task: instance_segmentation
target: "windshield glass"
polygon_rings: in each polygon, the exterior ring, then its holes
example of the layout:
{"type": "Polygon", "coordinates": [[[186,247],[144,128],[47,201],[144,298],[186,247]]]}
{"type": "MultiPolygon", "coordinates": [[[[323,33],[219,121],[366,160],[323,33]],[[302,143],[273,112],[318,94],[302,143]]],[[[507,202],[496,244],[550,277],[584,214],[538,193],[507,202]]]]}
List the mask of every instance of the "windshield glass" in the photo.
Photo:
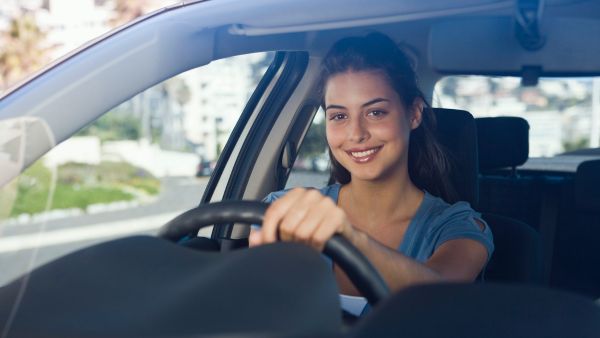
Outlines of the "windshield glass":
{"type": "Polygon", "coordinates": [[[54,146],[54,139],[43,121],[30,117],[0,120],[0,181],[5,184],[0,190],[0,287],[34,268],[76,250],[111,239],[138,234],[155,234],[160,227],[179,214],[198,205],[216,162],[247,101],[273,58],[274,53],[258,53],[222,59],[164,81],[123,103],[54,148],[23,171],[24,165],[54,146]]]}

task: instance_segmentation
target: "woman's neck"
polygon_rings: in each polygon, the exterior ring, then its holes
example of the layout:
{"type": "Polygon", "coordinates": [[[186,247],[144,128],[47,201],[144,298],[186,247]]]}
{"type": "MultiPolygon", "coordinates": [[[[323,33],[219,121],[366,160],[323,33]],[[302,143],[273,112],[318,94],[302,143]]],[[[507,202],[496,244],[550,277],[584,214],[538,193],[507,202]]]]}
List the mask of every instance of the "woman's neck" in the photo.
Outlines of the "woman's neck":
{"type": "Polygon", "coordinates": [[[365,223],[381,224],[383,223],[403,221],[411,219],[420,205],[424,195],[422,191],[413,184],[407,173],[404,175],[399,175],[385,180],[371,181],[353,180],[343,187],[344,203],[353,214],[365,223]]]}

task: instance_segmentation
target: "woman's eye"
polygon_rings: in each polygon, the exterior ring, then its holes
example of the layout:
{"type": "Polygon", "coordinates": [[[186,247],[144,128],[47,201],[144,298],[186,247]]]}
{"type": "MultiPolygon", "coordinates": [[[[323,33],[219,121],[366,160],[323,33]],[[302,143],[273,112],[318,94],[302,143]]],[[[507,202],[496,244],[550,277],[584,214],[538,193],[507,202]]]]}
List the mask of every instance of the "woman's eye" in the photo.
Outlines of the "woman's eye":
{"type": "Polygon", "coordinates": [[[342,113],[334,113],[336,114],[331,114],[329,117],[329,119],[333,121],[342,120],[346,118],[346,115],[342,113]]]}
{"type": "Polygon", "coordinates": [[[386,113],[386,112],[382,110],[373,110],[368,113],[368,116],[377,117],[382,117],[387,114],[386,113]]]}

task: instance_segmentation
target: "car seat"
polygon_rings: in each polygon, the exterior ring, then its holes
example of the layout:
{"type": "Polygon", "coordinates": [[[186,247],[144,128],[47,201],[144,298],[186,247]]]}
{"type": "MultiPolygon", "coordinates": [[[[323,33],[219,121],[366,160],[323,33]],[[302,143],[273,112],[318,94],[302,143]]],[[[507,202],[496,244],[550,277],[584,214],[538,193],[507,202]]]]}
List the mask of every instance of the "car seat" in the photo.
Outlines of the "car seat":
{"type": "Polygon", "coordinates": [[[582,163],[578,166],[574,179],[574,192],[573,205],[564,209],[564,214],[561,218],[561,227],[557,229],[556,258],[556,266],[553,270],[553,281],[555,286],[575,291],[593,298],[600,298],[600,292],[600,251],[597,244],[600,237],[600,160],[590,160],[582,163]]]}
{"type": "MultiPolygon", "coordinates": [[[[480,175],[488,202],[494,198],[493,193],[497,192],[504,195],[514,193],[522,190],[533,189],[531,180],[527,179],[521,180],[516,171],[516,167],[524,163],[528,157],[528,136],[529,126],[526,120],[519,117],[492,117],[476,119],[479,160],[479,166],[482,172],[488,173],[503,168],[511,168],[509,175],[480,175]]],[[[538,283],[542,282],[542,246],[539,233],[531,226],[517,219],[504,215],[492,212],[480,205],[483,210],[482,216],[493,231],[495,246],[495,251],[485,271],[486,280],[511,282],[538,283]]]]}
{"type": "MultiPolygon", "coordinates": [[[[487,168],[493,166],[503,167],[508,166],[520,158],[524,152],[527,159],[527,142],[523,143],[526,148],[514,146],[519,142],[506,142],[504,148],[492,139],[493,135],[507,137],[504,133],[490,130],[497,127],[498,123],[485,120],[484,130],[476,129],[480,126],[479,119],[475,120],[469,112],[461,110],[433,108],[437,121],[437,136],[440,143],[444,146],[454,165],[450,178],[461,200],[468,201],[476,210],[479,202],[479,189],[478,174],[480,165],[487,168]],[[494,154],[508,151],[508,156],[489,156],[490,152],[494,154]],[[521,156],[511,156],[510,152],[515,149],[519,149],[521,156]],[[477,136],[483,133],[487,133],[479,141],[477,136]]],[[[538,282],[541,278],[541,251],[539,236],[533,228],[517,220],[504,216],[485,213],[481,216],[490,227],[494,235],[495,251],[484,272],[485,279],[492,281],[528,282],[538,282]]],[[[500,128],[506,127],[503,123],[500,128]]]]}

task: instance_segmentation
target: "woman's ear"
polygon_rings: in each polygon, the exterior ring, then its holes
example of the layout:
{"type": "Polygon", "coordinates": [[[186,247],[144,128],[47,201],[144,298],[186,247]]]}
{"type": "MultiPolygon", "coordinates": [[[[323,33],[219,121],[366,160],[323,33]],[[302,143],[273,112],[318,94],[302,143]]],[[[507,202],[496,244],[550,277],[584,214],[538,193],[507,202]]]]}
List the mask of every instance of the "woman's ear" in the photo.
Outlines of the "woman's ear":
{"type": "Polygon", "coordinates": [[[422,121],[422,117],[424,106],[424,102],[421,98],[417,97],[414,101],[412,107],[410,122],[411,122],[411,130],[413,130],[419,127],[422,121]]]}

